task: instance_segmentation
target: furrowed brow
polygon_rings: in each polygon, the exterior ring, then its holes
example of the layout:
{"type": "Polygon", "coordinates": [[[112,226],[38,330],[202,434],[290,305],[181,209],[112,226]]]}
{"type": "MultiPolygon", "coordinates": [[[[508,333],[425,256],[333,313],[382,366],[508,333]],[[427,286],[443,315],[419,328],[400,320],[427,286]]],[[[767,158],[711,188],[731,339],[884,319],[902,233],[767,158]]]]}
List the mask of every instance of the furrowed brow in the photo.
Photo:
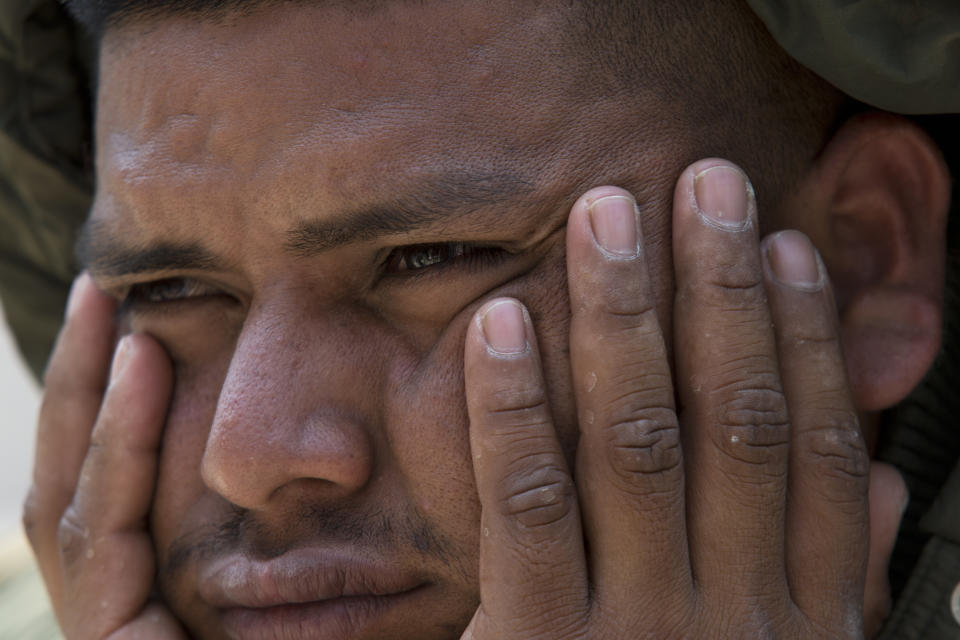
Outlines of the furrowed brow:
{"type": "MultiPolygon", "coordinates": [[[[452,174],[422,183],[390,202],[377,204],[341,213],[335,216],[304,222],[288,233],[287,249],[299,256],[308,256],[355,242],[369,240],[383,236],[405,233],[459,219],[485,208],[495,207],[506,209],[526,200],[533,190],[532,184],[514,175],[494,174],[452,174]]],[[[504,221],[500,217],[495,221],[487,222],[492,227],[504,221]]],[[[475,219],[472,226],[481,227],[485,221],[475,219]]]]}
{"type": "Polygon", "coordinates": [[[217,267],[218,261],[214,255],[199,245],[164,243],[143,247],[128,246],[117,240],[103,224],[88,220],[81,229],[75,250],[75,254],[82,267],[90,271],[93,276],[110,277],[170,270],[208,270],[217,267]]]}
{"type": "MultiPolygon", "coordinates": [[[[495,174],[467,174],[455,173],[421,183],[392,201],[339,212],[331,216],[302,223],[287,234],[286,249],[296,255],[306,257],[351,243],[408,232],[453,221],[485,208],[497,207],[498,211],[514,207],[527,201],[534,188],[530,183],[513,175],[495,174]]],[[[107,278],[143,273],[178,270],[210,270],[221,266],[217,257],[199,244],[162,243],[149,246],[131,246],[117,239],[107,223],[91,219],[81,229],[75,251],[79,263],[96,277],[107,278]]],[[[470,221],[474,228],[496,228],[504,223],[501,215],[494,219],[470,221]]]]}

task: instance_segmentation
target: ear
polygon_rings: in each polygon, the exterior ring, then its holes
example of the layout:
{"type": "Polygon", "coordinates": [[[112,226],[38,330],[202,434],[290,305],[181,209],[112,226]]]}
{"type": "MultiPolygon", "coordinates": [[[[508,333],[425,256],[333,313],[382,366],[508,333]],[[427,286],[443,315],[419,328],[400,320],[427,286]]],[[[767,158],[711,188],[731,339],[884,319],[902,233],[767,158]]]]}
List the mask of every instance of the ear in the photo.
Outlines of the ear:
{"type": "Polygon", "coordinates": [[[940,347],[947,221],[951,186],[949,172],[935,143],[911,121],[890,114],[872,113],[850,119],[832,138],[782,210],[788,224],[805,231],[820,250],[834,286],[840,315],[842,340],[856,407],[862,411],[877,411],[899,402],[919,383],[931,365],[940,347]]]}

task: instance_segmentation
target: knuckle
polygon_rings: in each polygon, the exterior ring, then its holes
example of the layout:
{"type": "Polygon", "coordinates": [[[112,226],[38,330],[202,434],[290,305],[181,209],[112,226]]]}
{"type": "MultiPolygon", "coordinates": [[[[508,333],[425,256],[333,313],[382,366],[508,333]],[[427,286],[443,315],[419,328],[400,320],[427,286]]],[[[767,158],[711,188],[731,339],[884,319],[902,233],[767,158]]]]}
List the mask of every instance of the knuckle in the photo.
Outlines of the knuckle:
{"type": "Polygon", "coordinates": [[[727,394],[720,401],[714,416],[715,426],[714,432],[718,448],[728,456],[740,462],[763,466],[779,462],[785,457],[790,437],[789,422],[784,395],[778,384],[774,383],[772,376],[768,376],[767,384],[757,385],[754,379],[754,386],[735,390],[727,394]]]}
{"type": "Polygon", "coordinates": [[[870,461],[859,426],[858,418],[853,411],[837,411],[820,418],[816,427],[805,431],[798,436],[798,445],[809,454],[819,471],[827,477],[845,481],[851,480],[866,481],[869,475],[870,461]]]}
{"type": "Polygon", "coordinates": [[[660,329],[655,306],[644,296],[626,296],[618,293],[599,301],[594,311],[594,322],[607,332],[614,333],[643,331],[652,333],[660,329]]]}
{"type": "Polygon", "coordinates": [[[574,274],[571,280],[571,297],[574,323],[583,318],[593,326],[608,331],[627,330],[643,327],[657,328],[656,300],[652,293],[651,282],[643,260],[630,260],[613,264],[607,263],[600,269],[585,265],[574,267],[574,274]]]}
{"type": "Polygon", "coordinates": [[[823,318],[819,318],[814,322],[785,322],[778,325],[781,347],[796,351],[807,351],[812,349],[816,353],[832,353],[839,349],[839,336],[834,326],[823,318]]]}
{"type": "Polygon", "coordinates": [[[545,401],[537,404],[516,406],[505,408],[492,409],[487,412],[487,424],[495,425],[495,429],[505,437],[523,436],[524,431],[532,427],[543,425],[547,422],[548,410],[545,401]]]}
{"type": "Polygon", "coordinates": [[[637,375],[629,371],[647,371],[662,368],[655,366],[666,359],[666,350],[658,318],[654,309],[648,309],[640,315],[616,314],[605,311],[586,322],[574,319],[574,331],[582,352],[592,354],[598,357],[605,357],[618,364],[616,371],[627,370],[626,378],[637,375]]]}
{"type": "Polygon", "coordinates": [[[75,565],[88,551],[90,539],[90,529],[83,521],[75,507],[71,505],[66,510],[60,520],[57,532],[57,541],[60,557],[65,566],[75,565]]]}
{"type": "Polygon", "coordinates": [[[43,510],[35,484],[30,489],[26,497],[22,506],[21,519],[22,526],[25,534],[32,547],[36,549],[42,534],[43,510]]]}
{"type": "Polygon", "coordinates": [[[109,456],[115,453],[118,443],[110,440],[108,432],[112,424],[115,419],[113,415],[108,415],[106,411],[102,411],[100,417],[90,432],[90,438],[87,447],[87,458],[102,458],[109,461],[109,456]]]}
{"type": "Polygon", "coordinates": [[[522,385],[492,391],[486,404],[486,416],[489,422],[506,426],[521,427],[542,423],[548,414],[547,400],[541,385],[522,385]]]}
{"type": "Polygon", "coordinates": [[[614,471],[628,480],[644,480],[645,476],[664,473],[677,469],[681,461],[679,429],[675,415],[671,409],[664,409],[645,411],[641,417],[616,423],[607,428],[607,447],[610,464],[614,471]]]}
{"type": "Polygon", "coordinates": [[[526,473],[517,472],[510,474],[501,503],[502,515],[519,524],[522,528],[533,530],[547,528],[567,519],[573,513],[575,501],[574,496],[574,488],[569,474],[561,467],[548,463],[537,466],[533,471],[526,473]]]}
{"type": "Polygon", "coordinates": [[[766,294],[759,266],[752,261],[744,260],[742,253],[737,252],[727,258],[714,263],[711,267],[703,271],[701,279],[695,279],[691,284],[697,296],[716,303],[720,307],[728,306],[730,302],[748,303],[752,306],[759,304],[766,304],[766,294]]]}

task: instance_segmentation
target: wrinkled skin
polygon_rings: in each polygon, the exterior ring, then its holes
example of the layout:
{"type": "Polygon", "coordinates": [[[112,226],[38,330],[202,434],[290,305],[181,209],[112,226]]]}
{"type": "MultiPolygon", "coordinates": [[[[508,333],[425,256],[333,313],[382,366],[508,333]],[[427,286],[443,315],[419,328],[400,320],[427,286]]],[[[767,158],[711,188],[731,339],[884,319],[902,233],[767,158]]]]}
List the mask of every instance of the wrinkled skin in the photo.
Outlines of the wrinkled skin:
{"type": "Polygon", "coordinates": [[[41,435],[32,536],[62,622],[71,637],[133,636],[374,638],[639,637],[856,637],[862,633],[869,464],[845,377],[829,280],[802,234],[778,235],[779,254],[760,249],[756,202],[740,170],[716,159],[683,170],[691,140],[650,122],[660,105],[651,97],[628,114],[574,92],[568,77],[529,65],[514,22],[497,23],[485,9],[398,13],[397,8],[357,19],[290,8],[222,24],[170,20],[108,36],[102,61],[98,129],[98,193],[92,217],[91,272],[97,287],[119,299],[122,340],[111,386],[103,388],[114,337],[108,323],[114,304],[83,281],[51,370],[41,435]],[[704,218],[694,193],[720,175],[724,214],[747,218],[731,228],[704,218]],[[592,215],[602,197],[629,208],[604,233],[620,250],[601,250],[592,215]],[[280,557],[241,597],[230,591],[232,569],[280,557]],[[367,596],[266,612],[264,606],[300,600],[312,589],[367,596]],[[446,242],[494,248],[460,256],[447,244],[438,263],[416,246],[446,242]],[[773,275],[774,254],[804,283],[793,287],[773,275]],[[437,29],[420,45],[422,29],[455,20],[461,29],[437,29]],[[489,350],[492,333],[508,343],[507,356],[489,350]],[[504,310],[523,303],[521,332],[504,310]],[[319,581],[302,576],[324,571],[338,574],[319,581]],[[539,107],[517,110],[523,96],[539,107]],[[162,601],[150,599],[155,579],[162,601]]]}

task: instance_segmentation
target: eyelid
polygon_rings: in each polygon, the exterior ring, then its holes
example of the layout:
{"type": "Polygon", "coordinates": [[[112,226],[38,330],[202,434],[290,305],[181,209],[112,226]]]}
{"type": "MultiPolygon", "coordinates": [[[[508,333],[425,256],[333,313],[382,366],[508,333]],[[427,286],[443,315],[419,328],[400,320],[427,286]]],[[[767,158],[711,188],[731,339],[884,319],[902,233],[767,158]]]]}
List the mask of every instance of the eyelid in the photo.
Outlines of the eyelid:
{"type": "MultiPolygon", "coordinates": [[[[498,266],[515,254],[502,247],[461,241],[448,242],[421,243],[398,246],[388,250],[381,262],[381,275],[399,281],[406,279],[418,279],[441,275],[451,269],[469,271],[498,266]],[[391,260],[404,252],[426,251],[431,249],[439,249],[449,253],[434,264],[428,264],[418,268],[407,268],[390,271],[389,266],[391,260]]],[[[111,294],[119,300],[121,313],[141,311],[157,312],[163,309],[172,311],[175,305],[189,302],[206,297],[224,296],[243,301],[244,297],[228,286],[212,283],[206,277],[194,277],[190,275],[170,275],[132,284],[114,289],[111,294]]]]}
{"type": "Polygon", "coordinates": [[[135,308],[139,306],[154,306],[167,305],[225,293],[222,289],[196,278],[185,276],[174,276],[130,285],[127,289],[121,303],[125,309],[135,308]]]}
{"type": "Polygon", "coordinates": [[[440,274],[448,269],[479,269],[498,265],[513,254],[501,246],[460,242],[420,243],[395,247],[384,257],[382,269],[386,277],[399,279],[427,277],[440,274]],[[415,268],[391,268],[391,264],[400,258],[403,252],[427,251],[431,249],[439,249],[449,252],[448,256],[440,259],[435,263],[415,268]]]}

